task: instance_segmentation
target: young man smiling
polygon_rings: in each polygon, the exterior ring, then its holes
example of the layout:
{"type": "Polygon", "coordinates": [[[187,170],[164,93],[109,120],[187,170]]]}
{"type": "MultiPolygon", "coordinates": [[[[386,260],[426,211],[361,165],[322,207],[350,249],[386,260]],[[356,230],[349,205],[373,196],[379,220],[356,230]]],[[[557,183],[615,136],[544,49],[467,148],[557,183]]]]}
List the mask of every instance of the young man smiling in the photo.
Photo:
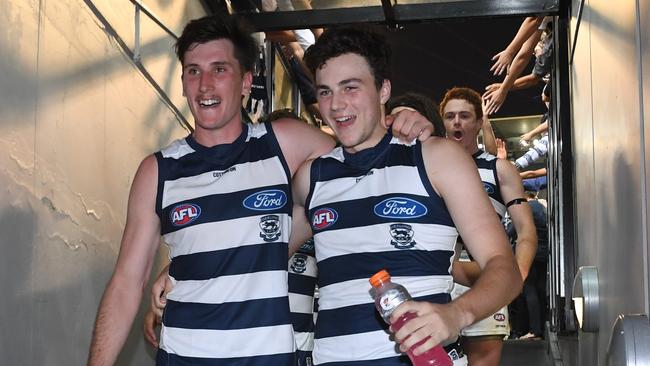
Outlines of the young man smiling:
{"type": "MultiPolygon", "coordinates": [[[[409,311],[419,315],[394,334],[402,353],[429,336],[414,352],[419,354],[440,343],[454,341],[461,329],[508,303],[521,289],[521,281],[504,232],[485,194],[471,159],[458,145],[436,137],[423,141],[400,142],[383,128],[384,104],[390,96],[389,64],[390,50],[383,37],[375,33],[352,28],[329,28],[306,53],[305,61],[315,76],[318,102],[322,115],[342,145],[324,156],[304,164],[294,177],[294,229],[291,243],[298,244],[313,233],[319,274],[319,312],[315,334],[314,362],[318,365],[408,365],[406,357],[396,350],[384,324],[376,315],[368,278],[382,268],[387,268],[396,281],[407,287],[414,299],[401,305],[393,315],[393,320],[409,311]],[[453,283],[450,273],[457,233],[462,235],[483,272],[474,287],[461,298],[451,301],[449,294],[453,283]]],[[[458,349],[447,349],[451,358],[458,358],[458,349]]]]}

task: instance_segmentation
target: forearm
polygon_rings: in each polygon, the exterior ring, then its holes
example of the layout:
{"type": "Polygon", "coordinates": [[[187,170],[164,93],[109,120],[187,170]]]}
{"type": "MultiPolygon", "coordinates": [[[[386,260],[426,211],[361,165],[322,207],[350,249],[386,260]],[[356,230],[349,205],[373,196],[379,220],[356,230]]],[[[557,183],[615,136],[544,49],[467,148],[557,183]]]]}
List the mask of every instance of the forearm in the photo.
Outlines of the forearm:
{"type": "Polygon", "coordinates": [[[483,126],[482,124],[483,140],[485,146],[485,150],[489,153],[493,155],[497,155],[497,145],[495,135],[489,119],[484,114],[483,126]]]}
{"type": "Polygon", "coordinates": [[[470,290],[452,302],[452,305],[458,309],[461,318],[462,328],[470,325],[492,314],[497,310],[510,302],[520,293],[522,285],[522,280],[517,269],[516,264],[512,256],[502,256],[494,257],[488,261],[482,270],[480,276],[470,290]]]}
{"type": "Polygon", "coordinates": [[[535,256],[537,248],[537,242],[535,233],[530,234],[518,233],[518,237],[515,249],[515,258],[521,275],[522,281],[526,279],[535,256]]]}
{"type": "Polygon", "coordinates": [[[101,301],[94,329],[88,360],[88,366],[106,366],[114,364],[125,342],[138,309],[142,295],[142,288],[138,288],[123,281],[119,281],[112,279],[107,288],[101,301]]]}
{"type": "Polygon", "coordinates": [[[528,88],[533,86],[539,83],[540,80],[533,74],[532,73],[525,76],[516,79],[512,86],[511,86],[510,90],[519,90],[528,88]]]}

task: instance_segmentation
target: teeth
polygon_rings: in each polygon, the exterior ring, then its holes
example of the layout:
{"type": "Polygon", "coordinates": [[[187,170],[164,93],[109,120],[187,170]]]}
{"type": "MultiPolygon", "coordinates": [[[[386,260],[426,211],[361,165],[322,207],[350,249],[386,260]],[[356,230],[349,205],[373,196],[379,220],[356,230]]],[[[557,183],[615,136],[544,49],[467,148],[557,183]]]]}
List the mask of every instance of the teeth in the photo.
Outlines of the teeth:
{"type": "Polygon", "coordinates": [[[203,99],[205,100],[200,100],[199,103],[202,106],[210,106],[215,105],[220,103],[221,102],[216,99],[203,99]]]}
{"type": "Polygon", "coordinates": [[[348,121],[353,117],[347,116],[349,117],[345,117],[337,118],[335,120],[340,123],[348,121]]]}

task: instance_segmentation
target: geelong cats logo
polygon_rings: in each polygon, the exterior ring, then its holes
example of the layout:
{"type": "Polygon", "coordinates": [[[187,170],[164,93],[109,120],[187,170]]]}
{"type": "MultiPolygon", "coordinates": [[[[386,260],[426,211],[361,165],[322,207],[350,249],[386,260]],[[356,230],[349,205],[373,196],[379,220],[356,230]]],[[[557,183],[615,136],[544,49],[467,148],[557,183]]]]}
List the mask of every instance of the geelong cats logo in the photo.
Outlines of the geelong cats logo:
{"type": "Polygon", "coordinates": [[[292,262],[290,267],[292,272],[300,274],[305,272],[307,266],[307,262],[308,258],[306,255],[297,253],[298,254],[294,254],[292,262]]]}
{"type": "Polygon", "coordinates": [[[390,234],[392,238],[391,245],[395,246],[398,249],[408,249],[414,247],[416,243],[413,239],[414,235],[414,232],[411,225],[405,224],[390,224],[390,234]]]}
{"type": "Polygon", "coordinates": [[[280,225],[280,220],[278,215],[267,215],[260,218],[260,223],[259,225],[261,229],[260,236],[265,242],[272,242],[278,240],[281,234],[280,225]]]}

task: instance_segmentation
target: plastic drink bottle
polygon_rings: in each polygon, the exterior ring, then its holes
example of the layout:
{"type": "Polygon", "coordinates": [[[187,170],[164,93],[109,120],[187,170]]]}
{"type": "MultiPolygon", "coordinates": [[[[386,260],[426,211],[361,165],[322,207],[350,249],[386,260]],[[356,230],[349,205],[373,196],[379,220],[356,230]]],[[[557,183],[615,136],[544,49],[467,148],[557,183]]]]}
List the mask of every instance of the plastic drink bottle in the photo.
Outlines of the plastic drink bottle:
{"type": "MultiPolygon", "coordinates": [[[[391,282],[390,274],[385,270],[381,270],[372,276],[369,280],[375,291],[375,306],[382,317],[386,322],[390,324],[390,317],[393,311],[402,303],[412,299],[407,290],[401,285],[391,282]]],[[[411,347],[407,352],[413,366],[453,366],[452,361],[440,344],[417,356],[413,354],[413,350],[425,342],[429,338],[425,338],[411,347]]],[[[409,320],[418,316],[415,313],[409,312],[403,315],[392,324],[393,329],[397,331],[409,320]]]]}

